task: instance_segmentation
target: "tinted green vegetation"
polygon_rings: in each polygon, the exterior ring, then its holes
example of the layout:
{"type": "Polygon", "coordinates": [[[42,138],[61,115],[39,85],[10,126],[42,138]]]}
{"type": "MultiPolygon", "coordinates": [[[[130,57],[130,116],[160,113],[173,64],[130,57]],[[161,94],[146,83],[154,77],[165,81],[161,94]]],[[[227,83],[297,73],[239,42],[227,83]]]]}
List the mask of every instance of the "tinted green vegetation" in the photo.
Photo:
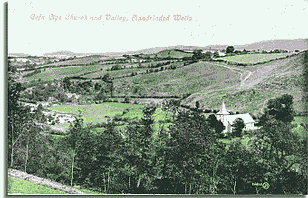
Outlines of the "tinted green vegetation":
{"type": "MultiPolygon", "coordinates": [[[[179,68],[115,80],[110,75],[104,75],[101,79],[94,82],[89,80],[72,82],[68,79],[34,89],[34,94],[29,93],[28,98],[49,99],[49,93],[62,102],[66,102],[65,93],[78,93],[87,105],[75,105],[84,102],[77,99],[70,104],[49,108],[58,111],[81,115],[69,128],[65,136],[49,135],[49,130],[42,125],[44,117],[38,109],[32,113],[18,102],[21,98],[22,86],[9,77],[8,104],[8,166],[71,186],[79,186],[83,189],[88,189],[105,194],[119,194],[126,193],[143,194],[157,193],[192,194],[305,194],[307,187],[307,151],[307,137],[301,129],[307,129],[306,123],[294,124],[293,118],[295,114],[293,108],[300,103],[295,93],[302,81],[289,74],[301,67],[295,56],[286,60],[275,61],[276,65],[269,63],[249,68],[254,72],[245,82],[242,88],[238,88],[240,74],[233,68],[227,68],[206,62],[199,62],[179,68]],[[196,109],[190,110],[180,107],[180,103],[186,102],[201,109],[218,109],[223,98],[229,110],[244,112],[258,112],[255,116],[261,128],[253,131],[243,131],[239,125],[235,133],[231,132],[224,138],[222,122],[218,121],[214,115],[207,118],[196,109]],[[111,100],[114,93],[124,95],[126,103],[130,101],[129,96],[169,95],[184,96],[192,95],[183,101],[182,99],[165,101],[160,107],[153,105],[143,106],[139,105],[112,103],[93,104],[111,100]],[[254,187],[251,183],[265,183],[270,183],[270,188],[254,187]],[[256,87],[274,81],[278,82],[267,89],[256,87]],[[287,80],[283,85],[278,83],[287,80]],[[88,124],[94,121],[98,124],[88,124]],[[290,94],[278,95],[293,92],[290,94]]],[[[200,53],[195,53],[193,61],[197,61],[200,53]]]]}
{"type": "Polygon", "coordinates": [[[122,114],[122,113],[125,109],[129,109],[126,115],[128,117],[141,117],[141,109],[142,105],[125,104],[119,103],[103,103],[103,104],[81,105],[65,105],[61,106],[51,107],[48,108],[49,110],[72,114],[77,115],[79,115],[79,110],[81,113],[81,115],[84,120],[85,123],[99,123],[106,120],[107,117],[113,117],[117,114],[122,114]]]}
{"type": "Polygon", "coordinates": [[[98,78],[102,76],[107,73],[108,73],[114,78],[123,77],[121,76],[131,75],[133,71],[133,73],[145,72],[146,70],[147,69],[139,68],[134,68],[132,69],[125,69],[113,71],[100,71],[93,73],[82,76],[82,77],[89,78],[98,78]]]}
{"type": "Polygon", "coordinates": [[[169,70],[161,72],[142,75],[135,76],[131,78],[120,79],[115,82],[116,87],[115,92],[122,95],[132,95],[133,90],[136,89],[136,94],[149,96],[154,95],[177,96],[181,96],[187,93],[193,93],[204,89],[210,86],[215,86],[219,88],[227,86],[233,85],[239,82],[239,74],[231,71],[229,69],[221,67],[218,68],[212,65],[205,62],[199,62],[180,68],[173,70],[169,70]]]}
{"type": "Polygon", "coordinates": [[[73,66],[57,68],[46,68],[46,70],[41,72],[41,73],[36,74],[29,77],[24,78],[26,82],[27,81],[36,80],[40,79],[43,81],[52,81],[55,79],[60,80],[66,77],[79,76],[89,72],[92,72],[106,68],[106,65],[91,65],[87,66],[73,66]]]}
{"type": "Polygon", "coordinates": [[[262,62],[266,62],[270,60],[274,60],[278,58],[287,57],[285,56],[289,56],[293,53],[279,53],[275,54],[253,54],[239,55],[226,57],[220,58],[217,59],[224,60],[229,62],[240,63],[253,63],[251,64],[262,62]]]}
{"type": "Polygon", "coordinates": [[[67,193],[60,191],[55,190],[47,187],[36,184],[31,182],[15,179],[9,178],[8,181],[11,182],[11,190],[10,188],[8,194],[15,194],[19,193],[24,195],[29,194],[67,194],[67,193]]]}
{"type": "Polygon", "coordinates": [[[170,50],[166,50],[162,51],[156,54],[143,55],[139,55],[144,58],[150,57],[148,58],[168,58],[166,57],[176,58],[191,57],[194,55],[191,53],[187,53],[182,51],[170,50]]]}
{"type": "Polygon", "coordinates": [[[290,94],[294,96],[294,107],[297,113],[303,113],[305,110],[304,106],[305,102],[302,90],[304,86],[303,65],[303,54],[298,55],[290,58],[255,66],[248,69],[252,71],[252,73],[249,78],[245,80],[243,87],[235,86],[231,86],[224,89],[217,89],[220,87],[211,87],[202,91],[196,92],[186,99],[182,101],[182,104],[186,104],[194,107],[196,101],[200,102],[202,108],[209,108],[218,109],[223,99],[226,103],[227,107],[232,111],[247,112],[254,114],[260,113],[260,110],[263,109],[266,100],[286,94],[290,94]]]}

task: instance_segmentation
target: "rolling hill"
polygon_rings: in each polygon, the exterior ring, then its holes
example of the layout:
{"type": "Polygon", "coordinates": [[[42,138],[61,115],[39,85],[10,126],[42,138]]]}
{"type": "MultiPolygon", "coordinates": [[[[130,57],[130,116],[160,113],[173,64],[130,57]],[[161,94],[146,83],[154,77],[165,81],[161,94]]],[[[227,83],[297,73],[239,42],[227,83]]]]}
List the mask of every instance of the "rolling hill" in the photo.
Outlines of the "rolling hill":
{"type": "Polygon", "coordinates": [[[247,71],[251,71],[251,75],[245,81],[242,86],[227,87],[223,89],[205,89],[194,94],[182,101],[182,103],[190,106],[194,106],[196,101],[200,102],[202,108],[219,109],[223,99],[224,100],[228,109],[233,111],[246,112],[257,114],[264,108],[267,101],[272,98],[281,96],[283,94],[291,94],[294,98],[294,109],[299,113],[304,113],[305,111],[304,105],[305,99],[302,91],[304,83],[303,71],[304,63],[304,52],[297,55],[289,58],[287,58],[249,67],[237,67],[247,71]]]}

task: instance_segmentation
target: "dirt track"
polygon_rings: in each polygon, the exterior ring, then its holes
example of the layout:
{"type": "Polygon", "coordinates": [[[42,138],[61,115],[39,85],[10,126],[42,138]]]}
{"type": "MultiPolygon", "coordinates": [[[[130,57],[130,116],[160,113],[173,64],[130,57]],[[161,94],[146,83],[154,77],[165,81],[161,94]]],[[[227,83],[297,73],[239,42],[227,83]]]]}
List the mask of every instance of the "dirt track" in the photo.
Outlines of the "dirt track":
{"type": "Polygon", "coordinates": [[[74,188],[66,186],[56,182],[52,181],[48,179],[41,178],[30,174],[28,174],[25,172],[14,169],[8,169],[8,177],[15,179],[27,181],[40,185],[44,186],[60,191],[62,191],[69,194],[87,194],[85,193],[80,191],[74,188]]]}

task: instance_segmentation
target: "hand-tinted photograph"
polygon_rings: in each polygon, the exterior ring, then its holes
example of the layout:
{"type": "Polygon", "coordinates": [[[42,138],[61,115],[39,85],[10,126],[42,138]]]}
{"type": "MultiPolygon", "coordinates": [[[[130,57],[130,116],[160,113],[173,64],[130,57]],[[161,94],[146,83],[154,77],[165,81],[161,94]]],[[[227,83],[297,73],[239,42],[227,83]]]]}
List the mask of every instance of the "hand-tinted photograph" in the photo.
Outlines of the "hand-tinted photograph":
{"type": "Polygon", "coordinates": [[[307,96],[307,77],[308,41],[307,32],[308,0],[280,1],[247,1],[243,0],[191,1],[91,0],[87,1],[57,0],[50,1],[27,0],[23,1],[9,1],[3,4],[5,13],[5,100],[5,147],[6,195],[203,195],[230,196],[283,195],[307,195],[307,143],[308,139],[307,96]]]}

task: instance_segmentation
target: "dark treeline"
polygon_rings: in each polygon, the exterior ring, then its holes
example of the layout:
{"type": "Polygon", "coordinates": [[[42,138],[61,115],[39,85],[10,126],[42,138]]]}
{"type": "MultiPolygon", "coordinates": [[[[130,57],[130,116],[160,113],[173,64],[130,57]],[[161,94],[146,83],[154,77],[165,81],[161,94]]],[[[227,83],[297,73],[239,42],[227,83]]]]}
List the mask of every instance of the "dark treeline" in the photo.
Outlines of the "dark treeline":
{"type": "Polygon", "coordinates": [[[70,127],[66,136],[52,136],[42,124],[46,121],[40,107],[31,114],[29,108],[20,105],[20,93],[24,89],[21,84],[16,82],[9,75],[8,84],[8,120],[7,147],[8,167],[20,170],[72,186],[76,185],[104,193],[131,193],[140,194],[144,193],[201,194],[307,194],[307,139],[292,132],[294,116],[293,105],[293,96],[287,95],[269,100],[263,114],[260,118],[261,129],[253,131],[246,137],[240,132],[227,143],[220,141],[222,127],[218,125],[214,115],[207,118],[197,111],[193,111],[181,108],[179,101],[171,100],[164,103],[161,109],[166,112],[164,121],[157,124],[154,120],[154,114],[156,107],[151,105],[145,106],[142,111],[143,115],[142,119],[132,118],[125,118],[118,116],[99,126],[101,130],[97,130],[91,125],[84,125],[82,119],[76,116],[76,120],[70,127]],[[257,183],[264,184],[266,181],[270,186],[253,186],[257,183]],[[243,138],[249,138],[245,146],[243,138]],[[124,126],[119,130],[118,125],[124,126]]]}

